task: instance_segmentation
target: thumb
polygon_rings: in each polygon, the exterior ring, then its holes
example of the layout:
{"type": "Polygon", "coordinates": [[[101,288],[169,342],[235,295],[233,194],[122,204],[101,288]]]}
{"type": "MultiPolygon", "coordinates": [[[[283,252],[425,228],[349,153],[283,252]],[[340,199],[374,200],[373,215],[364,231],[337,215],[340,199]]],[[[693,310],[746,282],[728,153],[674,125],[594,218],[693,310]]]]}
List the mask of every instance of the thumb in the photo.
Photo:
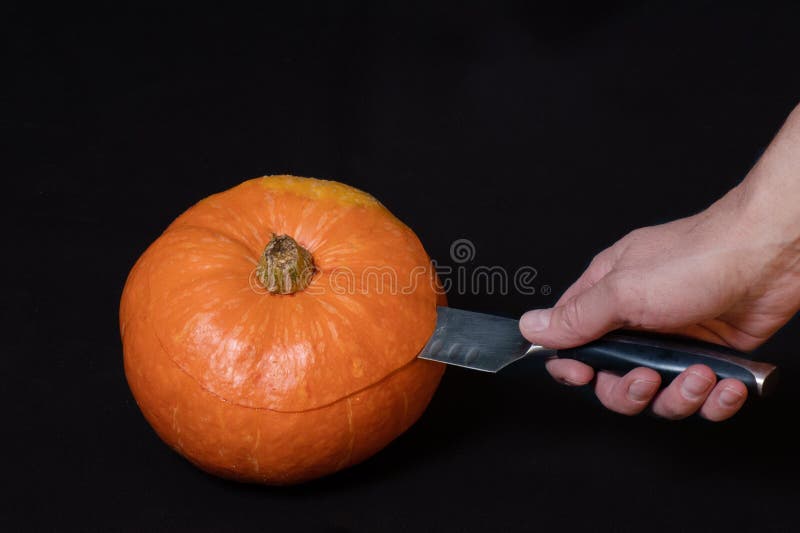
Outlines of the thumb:
{"type": "Polygon", "coordinates": [[[615,303],[616,299],[612,295],[607,282],[601,281],[553,308],[528,311],[520,318],[520,331],[531,342],[551,348],[560,349],[574,347],[591,341],[623,325],[624,321],[615,303]]]}

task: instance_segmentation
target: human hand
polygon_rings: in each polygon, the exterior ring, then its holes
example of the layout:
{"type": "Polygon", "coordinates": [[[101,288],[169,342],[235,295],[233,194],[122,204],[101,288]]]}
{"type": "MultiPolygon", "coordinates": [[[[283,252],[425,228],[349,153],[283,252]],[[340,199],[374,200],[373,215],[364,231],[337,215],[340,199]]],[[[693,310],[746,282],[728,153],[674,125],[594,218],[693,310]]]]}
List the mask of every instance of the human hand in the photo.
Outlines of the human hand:
{"type": "MultiPolygon", "coordinates": [[[[639,329],[689,336],[743,350],[754,350],[784,324],[800,309],[800,173],[775,175],[786,168],[798,172],[800,165],[788,164],[792,157],[800,159],[800,120],[797,110],[764,156],[743,183],[701,214],[658,226],[637,229],[595,257],[588,268],[551,309],[530,311],[521,317],[520,330],[531,342],[558,349],[581,345],[617,328],[639,329]]],[[[698,412],[702,417],[719,422],[732,416],[742,407],[748,393],[744,384],[731,378],[718,381],[709,367],[694,364],[660,392],[660,375],[652,369],[638,368],[621,377],[602,371],[596,373],[595,392],[602,403],[613,411],[633,416],[651,405],[654,414],[676,420],[698,412]]],[[[552,359],[546,366],[555,379],[570,385],[585,385],[595,377],[593,368],[569,359],[552,359]]]]}

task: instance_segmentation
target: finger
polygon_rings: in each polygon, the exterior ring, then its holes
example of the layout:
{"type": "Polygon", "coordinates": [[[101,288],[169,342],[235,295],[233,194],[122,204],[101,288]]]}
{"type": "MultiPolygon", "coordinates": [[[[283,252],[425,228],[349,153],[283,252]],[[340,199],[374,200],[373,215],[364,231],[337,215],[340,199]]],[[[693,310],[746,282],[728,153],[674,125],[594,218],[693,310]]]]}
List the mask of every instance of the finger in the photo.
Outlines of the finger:
{"type": "Polygon", "coordinates": [[[746,386],[742,382],[729,378],[718,382],[700,409],[699,413],[702,417],[712,421],[722,421],[728,419],[739,411],[744,404],[748,394],[746,386]]]}
{"type": "Polygon", "coordinates": [[[645,409],[657,393],[661,382],[659,374],[652,369],[640,367],[633,370],[621,377],[611,373],[603,371],[598,371],[595,391],[598,398],[605,407],[617,413],[628,415],[635,415],[645,409]]]}
{"type": "Polygon", "coordinates": [[[616,304],[617,298],[604,278],[583,292],[573,297],[564,303],[553,308],[529,311],[520,318],[520,329],[523,335],[532,342],[556,349],[572,347],[583,344],[623,325],[623,320],[616,304]]]}
{"type": "Polygon", "coordinates": [[[546,368],[553,378],[563,384],[575,386],[580,386],[588,384],[594,377],[594,370],[589,366],[583,363],[573,360],[556,358],[546,362],[546,368]]]}
{"type": "Polygon", "coordinates": [[[656,398],[653,403],[653,413],[667,419],[676,420],[688,417],[698,411],[710,394],[716,382],[716,376],[710,368],[704,365],[693,365],[688,368],[672,381],[656,398]]]}

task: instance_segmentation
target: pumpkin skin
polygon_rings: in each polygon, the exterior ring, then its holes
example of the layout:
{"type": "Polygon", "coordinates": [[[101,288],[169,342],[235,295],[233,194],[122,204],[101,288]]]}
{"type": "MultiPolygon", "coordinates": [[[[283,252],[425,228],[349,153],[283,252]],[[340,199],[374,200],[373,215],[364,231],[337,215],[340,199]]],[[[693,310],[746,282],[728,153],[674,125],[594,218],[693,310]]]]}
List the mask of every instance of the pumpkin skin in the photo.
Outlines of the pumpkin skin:
{"type": "Polygon", "coordinates": [[[289,176],[272,176],[251,180],[201,201],[177,218],[137,261],[126,282],[121,301],[120,320],[126,378],[141,411],[162,440],[201,469],[229,479],[270,484],[292,484],[323,476],[357,463],[376,453],[413,424],[425,410],[444,372],[444,365],[415,358],[435,328],[437,305],[444,305],[427,255],[415,234],[369,194],[336,182],[289,176]],[[293,294],[270,294],[252,277],[265,247],[274,234],[291,236],[312,255],[316,270],[307,287],[293,294]],[[395,285],[379,286],[386,271],[394,275],[395,285]]]}

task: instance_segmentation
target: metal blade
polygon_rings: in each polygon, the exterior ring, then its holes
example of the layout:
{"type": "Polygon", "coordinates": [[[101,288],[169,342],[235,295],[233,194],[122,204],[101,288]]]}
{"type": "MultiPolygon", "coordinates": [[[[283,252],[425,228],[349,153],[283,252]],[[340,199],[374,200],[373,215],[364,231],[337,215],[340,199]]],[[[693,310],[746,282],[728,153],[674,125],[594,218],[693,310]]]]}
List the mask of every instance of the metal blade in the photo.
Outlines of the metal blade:
{"type": "Polygon", "coordinates": [[[486,314],[438,306],[436,330],[418,356],[421,358],[488,372],[496,372],[533,352],[555,352],[530,343],[519,332],[518,320],[486,314]]]}

